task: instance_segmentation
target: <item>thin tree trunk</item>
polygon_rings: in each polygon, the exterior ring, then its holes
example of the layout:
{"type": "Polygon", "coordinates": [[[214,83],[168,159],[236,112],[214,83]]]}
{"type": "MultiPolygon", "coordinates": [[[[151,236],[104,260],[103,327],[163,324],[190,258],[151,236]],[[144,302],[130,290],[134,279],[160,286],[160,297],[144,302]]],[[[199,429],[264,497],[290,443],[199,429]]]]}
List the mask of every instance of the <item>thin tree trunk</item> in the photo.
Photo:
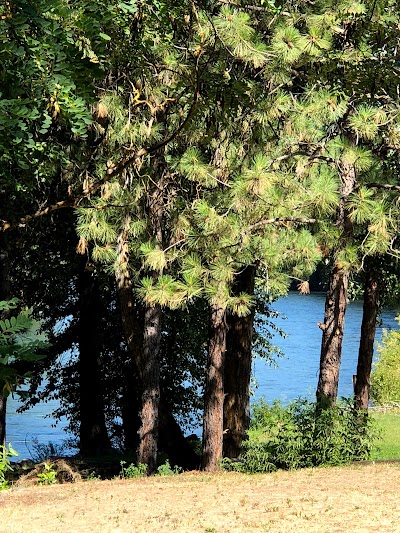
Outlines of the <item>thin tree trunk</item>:
{"type": "MultiPolygon", "coordinates": [[[[132,287],[132,281],[128,271],[124,275],[122,269],[116,269],[118,293],[120,302],[123,326],[125,338],[132,358],[133,365],[137,372],[138,376],[132,376],[140,385],[143,390],[142,376],[144,372],[143,366],[145,362],[144,358],[142,357],[143,333],[138,315],[138,307],[133,294],[132,287]]],[[[194,451],[183,435],[182,431],[172,415],[167,405],[165,405],[161,399],[159,407],[159,433],[160,443],[168,455],[172,464],[177,464],[188,470],[197,468],[198,464],[198,458],[194,451]]],[[[130,406],[131,413],[130,416],[135,420],[135,403],[130,406]]],[[[129,416],[128,411],[129,406],[125,406],[125,417],[129,416]]]]}
{"type": "MultiPolygon", "coordinates": [[[[250,385],[252,361],[252,341],[255,310],[254,307],[249,315],[242,317],[230,313],[227,317],[228,328],[227,337],[227,346],[224,367],[224,441],[223,456],[230,458],[237,458],[241,452],[242,442],[246,437],[246,432],[249,428],[250,422],[250,385]]],[[[237,277],[233,288],[234,294],[238,295],[243,292],[253,296],[254,292],[256,266],[247,266],[237,277]]]]}
{"type": "Polygon", "coordinates": [[[82,257],[81,261],[78,284],[79,292],[79,322],[78,326],[79,360],[80,420],[80,453],[84,456],[93,456],[101,454],[110,450],[111,446],[106,427],[101,379],[101,369],[99,337],[101,302],[99,296],[100,289],[91,268],[87,263],[86,257],[82,257]]]}
{"type": "Polygon", "coordinates": [[[225,309],[221,306],[217,304],[211,306],[210,310],[209,341],[209,348],[204,401],[203,428],[202,460],[201,464],[202,470],[209,471],[214,471],[218,470],[223,454],[223,420],[224,398],[224,360],[226,348],[227,326],[225,309]]]}
{"type": "MultiPolygon", "coordinates": [[[[0,234],[0,301],[8,301],[11,297],[10,274],[10,266],[7,237],[5,234],[0,234]]],[[[7,397],[2,394],[4,383],[0,382],[0,444],[5,446],[6,440],[6,413],[7,397]]],[[[4,313],[0,314],[0,319],[7,318],[4,313]]]]}
{"type": "Polygon", "coordinates": [[[143,353],[143,357],[142,378],[144,386],[141,411],[140,415],[141,425],[139,432],[138,463],[142,463],[147,465],[148,474],[155,472],[157,467],[158,439],[159,412],[160,390],[160,365],[159,358],[161,343],[161,307],[158,305],[146,307],[144,320],[143,353]]]}
{"type": "Polygon", "coordinates": [[[317,392],[317,403],[323,408],[331,406],[336,402],[338,390],[339,375],[341,360],[342,345],[344,330],[345,315],[347,304],[347,296],[349,273],[347,270],[342,270],[336,265],[333,269],[330,275],[328,288],[325,305],[325,313],[324,324],[320,326],[323,330],[321,350],[320,367],[319,378],[317,392]]]}
{"type": "MultiPolygon", "coordinates": [[[[325,306],[324,323],[319,325],[323,332],[321,346],[320,367],[318,385],[316,394],[317,404],[320,408],[330,407],[335,404],[337,398],[339,377],[344,330],[345,314],[347,306],[349,273],[349,269],[336,262],[331,269],[328,284],[325,306]]],[[[352,164],[342,163],[340,167],[341,189],[341,196],[335,224],[342,229],[342,240],[341,247],[346,247],[353,233],[353,228],[347,208],[347,202],[349,195],[353,192],[356,182],[355,168],[352,164]]]]}
{"type": "Polygon", "coordinates": [[[377,319],[379,310],[379,296],[380,288],[378,271],[372,267],[367,270],[365,282],[364,292],[363,313],[357,370],[354,387],[355,401],[355,407],[360,410],[368,410],[368,406],[370,394],[370,379],[377,319]]]}

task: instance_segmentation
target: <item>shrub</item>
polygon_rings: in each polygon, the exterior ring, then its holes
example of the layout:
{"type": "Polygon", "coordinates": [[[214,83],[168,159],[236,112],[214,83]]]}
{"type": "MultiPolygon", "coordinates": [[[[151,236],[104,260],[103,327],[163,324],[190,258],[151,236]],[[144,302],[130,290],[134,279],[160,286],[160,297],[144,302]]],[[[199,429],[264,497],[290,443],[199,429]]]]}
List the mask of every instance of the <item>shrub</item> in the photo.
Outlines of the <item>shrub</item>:
{"type": "MultiPolygon", "coordinates": [[[[393,330],[389,332],[385,330],[383,336],[382,344],[378,346],[378,358],[375,364],[371,377],[371,396],[374,402],[378,404],[385,404],[395,402],[400,402],[400,330],[393,330]]],[[[397,319],[400,324],[400,316],[397,319]]]]}
{"type": "Polygon", "coordinates": [[[51,485],[56,483],[57,479],[57,471],[55,470],[53,465],[49,463],[44,463],[43,468],[43,472],[38,473],[37,476],[39,479],[39,485],[51,485]]]}
{"type": "Polygon", "coordinates": [[[137,465],[133,464],[133,463],[127,466],[125,461],[120,461],[121,468],[120,477],[123,479],[127,479],[138,478],[146,476],[147,470],[147,466],[141,463],[137,465]]]}
{"type": "Polygon", "coordinates": [[[164,476],[175,475],[179,474],[183,472],[182,468],[178,466],[171,467],[171,466],[168,459],[166,461],[157,468],[157,475],[160,476],[164,476]]]}
{"type": "MultiPolygon", "coordinates": [[[[121,467],[120,477],[123,479],[127,479],[138,478],[146,476],[147,472],[147,468],[145,464],[138,464],[140,465],[131,464],[125,467],[126,461],[120,461],[121,467]]],[[[176,475],[182,473],[183,469],[178,466],[171,467],[170,463],[167,458],[166,461],[157,468],[157,476],[163,476],[176,475]]]]}
{"type": "Polygon", "coordinates": [[[285,407],[279,401],[270,406],[263,401],[254,406],[251,427],[248,433],[249,439],[244,445],[244,451],[239,461],[235,462],[225,459],[222,465],[227,469],[251,473],[272,471],[279,468],[288,469],[327,465],[337,465],[354,461],[368,459],[372,450],[373,442],[377,435],[368,416],[354,409],[352,399],[344,399],[333,408],[318,411],[314,402],[299,399],[285,407]]]}
{"type": "Polygon", "coordinates": [[[6,471],[12,471],[13,469],[11,465],[10,458],[19,454],[12,448],[11,444],[9,444],[8,447],[0,445],[0,490],[8,489],[9,483],[6,477],[6,471]]]}

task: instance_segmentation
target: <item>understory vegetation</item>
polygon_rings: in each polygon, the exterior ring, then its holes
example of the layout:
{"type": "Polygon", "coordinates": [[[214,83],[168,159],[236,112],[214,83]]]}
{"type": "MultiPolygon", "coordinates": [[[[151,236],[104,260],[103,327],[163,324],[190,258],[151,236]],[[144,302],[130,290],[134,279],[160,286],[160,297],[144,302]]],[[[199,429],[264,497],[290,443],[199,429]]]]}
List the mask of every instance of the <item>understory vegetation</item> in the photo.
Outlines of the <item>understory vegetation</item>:
{"type": "MultiPolygon", "coordinates": [[[[382,344],[378,346],[378,358],[371,376],[371,396],[375,403],[381,405],[396,402],[400,407],[400,330],[394,330],[390,331],[385,331],[382,344]]],[[[400,322],[400,316],[396,319],[400,322]]]]}
{"type": "Polygon", "coordinates": [[[295,469],[308,467],[337,465],[369,459],[379,437],[379,433],[372,418],[356,409],[352,399],[343,399],[331,408],[318,411],[314,402],[300,398],[285,406],[277,400],[271,406],[263,401],[254,406],[251,426],[248,432],[248,439],[244,444],[244,452],[238,461],[223,459],[224,468],[242,472],[253,473],[269,472],[278,469],[295,469]]]}
{"type": "MultiPolygon", "coordinates": [[[[373,410],[366,416],[354,408],[353,399],[342,399],[335,407],[317,414],[314,403],[308,400],[299,399],[286,405],[277,401],[270,405],[261,401],[254,406],[251,425],[242,454],[238,460],[223,459],[221,466],[223,470],[251,474],[272,472],[278,470],[290,470],[314,467],[335,466],[362,461],[384,461],[400,459],[400,408],[381,411],[373,410]]],[[[0,489],[10,488],[15,481],[19,485],[48,485],[67,481],[113,479],[133,479],[146,477],[146,466],[128,457],[123,458],[118,454],[96,459],[78,461],[74,458],[56,459],[53,444],[36,443],[42,453],[29,464],[14,463],[9,460],[19,454],[10,447],[2,452],[0,464],[0,489]]],[[[180,467],[171,465],[169,460],[160,461],[156,471],[156,476],[170,476],[184,473],[180,467]]],[[[199,441],[191,437],[191,444],[200,454],[199,441]]]]}

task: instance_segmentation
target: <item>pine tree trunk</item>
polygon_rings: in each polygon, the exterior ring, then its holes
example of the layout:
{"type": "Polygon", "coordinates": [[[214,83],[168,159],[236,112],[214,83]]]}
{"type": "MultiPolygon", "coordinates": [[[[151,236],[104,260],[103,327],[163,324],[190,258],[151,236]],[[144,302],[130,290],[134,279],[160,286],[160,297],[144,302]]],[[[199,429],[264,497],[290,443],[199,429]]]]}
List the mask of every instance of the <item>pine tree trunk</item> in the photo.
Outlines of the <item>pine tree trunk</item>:
{"type": "Polygon", "coordinates": [[[317,403],[323,408],[331,406],[336,402],[338,391],[339,374],[341,361],[342,346],[344,330],[345,314],[347,306],[347,295],[349,274],[347,270],[342,270],[336,265],[333,269],[330,275],[328,288],[325,305],[325,312],[321,350],[320,368],[317,392],[317,403]]]}
{"type": "Polygon", "coordinates": [[[364,292],[363,313],[357,370],[354,387],[355,401],[355,407],[360,410],[368,410],[368,406],[370,393],[370,379],[377,319],[379,310],[379,272],[372,267],[366,273],[364,292]]]}
{"type": "MultiPolygon", "coordinates": [[[[140,384],[140,388],[143,389],[142,377],[144,373],[144,368],[145,360],[142,356],[143,338],[143,329],[141,326],[141,322],[138,317],[138,306],[135,300],[132,289],[132,282],[127,270],[124,275],[123,270],[118,269],[116,273],[117,279],[118,294],[120,303],[123,326],[125,338],[131,355],[133,367],[136,369],[137,375],[131,378],[140,384]]],[[[186,440],[181,429],[170,412],[169,408],[165,405],[161,399],[159,407],[159,433],[160,443],[168,455],[172,464],[176,464],[181,466],[186,469],[193,469],[198,467],[198,458],[191,446],[186,440]]],[[[124,424],[129,415],[131,419],[130,431],[129,435],[132,443],[137,442],[138,438],[137,433],[135,441],[132,433],[134,425],[136,422],[136,410],[137,401],[136,400],[130,405],[124,405],[124,424]]],[[[132,390],[126,399],[132,398],[132,390]]],[[[129,447],[128,441],[125,445],[129,447]]]]}
{"type": "Polygon", "coordinates": [[[224,360],[226,348],[227,328],[226,313],[224,308],[217,304],[211,306],[210,313],[209,340],[209,348],[204,401],[203,428],[202,463],[201,464],[202,470],[209,471],[215,471],[219,469],[220,462],[223,456],[223,420],[224,398],[224,360]]]}
{"type": "Polygon", "coordinates": [[[161,307],[158,305],[146,307],[144,319],[143,354],[142,380],[144,386],[141,411],[140,415],[141,425],[139,432],[138,463],[146,464],[148,474],[155,473],[157,466],[158,440],[159,410],[160,392],[160,365],[159,358],[161,343],[161,307]]]}
{"type": "Polygon", "coordinates": [[[158,415],[160,395],[160,387],[159,382],[160,376],[159,359],[161,340],[161,306],[147,306],[144,313],[144,326],[141,332],[138,314],[138,307],[133,294],[133,285],[129,269],[129,248],[128,244],[130,216],[126,214],[122,230],[118,238],[117,248],[118,260],[118,266],[116,270],[116,277],[118,293],[121,306],[122,320],[125,336],[132,358],[132,363],[139,373],[142,390],[142,403],[140,411],[140,421],[138,454],[137,461],[147,465],[148,474],[153,473],[156,468],[158,448],[158,415]]]}
{"type": "MultiPolygon", "coordinates": [[[[252,346],[253,326],[255,312],[253,308],[251,313],[245,317],[229,314],[227,318],[228,327],[227,338],[227,346],[224,367],[224,439],[223,456],[230,458],[237,458],[241,452],[242,442],[246,437],[246,432],[249,428],[250,420],[250,385],[252,361],[252,346]]],[[[256,266],[248,266],[237,276],[233,291],[235,295],[244,292],[253,296],[254,292],[256,266]]]]}
{"type": "MultiPolygon", "coordinates": [[[[324,324],[319,324],[323,332],[321,346],[320,367],[318,385],[316,394],[317,404],[319,408],[329,407],[335,404],[337,398],[339,377],[344,330],[345,314],[347,306],[348,292],[349,270],[338,263],[333,265],[329,278],[325,305],[324,324]]],[[[352,235],[353,229],[347,207],[347,199],[354,189],[356,182],[355,168],[352,164],[341,163],[340,167],[341,189],[341,196],[335,224],[341,228],[343,241],[340,246],[345,247],[352,235]]]]}
{"type": "MultiPolygon", "coordinates": [[[[132,365],[138,376],[132,376],[140,385],[141,390],[145,390],[144,377],[146,373],[146,360],[143,356],[143,324],[139,317],[139,307],[134,296],[132,279],[128,268],[129,262],[128,231],[130,220],[128,215],[118,239],[118,266],[116,270],[116,280],[118,295],[120,303],[122,321],[125,338],[131,355],[132,365]]],[[[178,464],[184,468],[191,469],[198,468],[198,459],[194,451],[184,437],[182,431],[168,408],[161,399],[159,406],[159,435],[163,448],[169,456],[172,463],[178,464]]],[[[131,405],[131,418],[135,420],[135,405],[131,405]]],[[[128,406],[125,404],[125,417],[128,417],[128,406]]]]}
{"type": "Polygon", "coordinates": [[[101,378],[101,370],[99,337],[101,302],[99,296],[100,289],[91,268],[87,263],[86,257],[82,257],[81,261],[78,284],[79,292],[79,317],[78,332],[79,354],[79,380],[80,402],[80,453],[84,456],[93,456],[101,454],[110,450],[111,446],[106,427],[104,409],[101,378]]]}
{"type": "MultiPolygon", "coordinates": [[[[11,297],[10,274],[10,266],[7,237],[4,233],[0,233],[0,301],[8,301],[11,297]]],[[[2,393],[4,383],[0,382],[0,445],[5,445],[6,439],[6,412],[7,398],[2,393]]],[[[0,319],[7,318],[4,313],[0,314],[0,319]]]]}

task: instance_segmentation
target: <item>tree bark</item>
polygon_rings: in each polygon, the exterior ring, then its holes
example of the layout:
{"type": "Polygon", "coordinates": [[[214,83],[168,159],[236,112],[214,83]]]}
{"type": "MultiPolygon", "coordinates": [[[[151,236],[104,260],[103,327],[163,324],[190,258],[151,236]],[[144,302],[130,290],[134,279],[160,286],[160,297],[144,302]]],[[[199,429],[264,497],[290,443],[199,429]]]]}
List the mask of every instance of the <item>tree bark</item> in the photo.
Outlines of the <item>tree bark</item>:
{"type": "MultiPolygon", "coordinates": [[[[227,316],[228,331],[227,336],[227,345],[224,368],[224,421],[223,456],[230,458],[237,458],[241,452],[242,442],[246,437],[246,432],[249,428],[250,422],[250,385],[252,361],[252,345],[253,327],[255,312],[254,307],[250,314],[244,317],[231,314],[227,316]]],[[[237,276],[233,290],[234,294],[238,295],[243,292],[252,295],[254,294],[256,266],[249,265],[237,276]]]]}
{"type": "Polygon", "coordinates": [[[118,293],[121,306],[123,328],[128,346],[132,356],[133,363],[139,374],[142,388],[142,403],[140,413],[139,443],[137,453],[137,461],[147,465],[147,471],[150,475],[156,470],[158,447],[158,414],[160,395],[159,376],[160,378],[159,358],[161,339],[161,309],[159,305],[146,307],[144,314],[144,326],[141,330],[137,312],[138,307],[133,294],[133,285],[129,269],[129,246],[128,242],[129,234],[130,215],[127,213],[124,220],[122,229],[119,235],[117,244],[118,266],[116,270],[116,277],[118,293]]]}
{"type": "MultiPolygon", "coordinates": [[[[330,273],[325,305],[324,323],[319,325],[323,332],[321,347],[320,365],[318,385],[316,395],[318,408],[325,408],[334,405],[337,399],[343,337],[344,333],[345,314],[347,306],[348,292],[349,270],[347,266],[343,266],[335,261],[330,273]]],[[[356,180],[355,168],[352,164],[341,163],[339,170],[341,181],[341,195],[336,218],[336,225],[342,229],[342,242],[339,246],[343,249],[348,244],[353,233],[353,228],[347,207],[348,198],[355,188],[356,180]]]]}
{"type": "Polygon", "coordinates": [[[368,406],[370,394],[370,379],[377,319],[379,310],[379,295],[380,291],[379,274],[377,270],[371,266],[366,272],[366,276],[364,290],[363,313],[357,370],[354,387],[355,401],[355,408],[361,410],[368,410],[368,406]]]}
{"type": "Polygon", "coordinates": [[[226,347],[227,330],[226,313],[224,308],[218,304],[213,304],[210,309],[209,336],[209,348],[204,399],[203,430],[202,458],[201,465],[202,470],[209,471],[215,471],[219,469],[220,464],[223,454],[223,420],[224,398],[224,362],[226,347]]]}
{"type": "Polygon", "coordinates": [[[84,456],[92,456],[99,455],[110,450],[111,446],[106,427],[102,389],[101,376],[100,345],[98,341],[99,337],[101,302],[99,295],[100,288],[91,267],[87,262],[87,258],[82,256],[78,282],[79,298],[79,315],[78,332],[79,354],[80,430],[80,453],[84,456]]]}
{"type": "Polygon", "coordinates": [[[347,296],[349,272],[336,265],[332,270],[329,278],[329,282],[325,305],[325,314],[323,328],[319,377],[317,392],[317,403],[322,407],[329,407],[335,404],[337,398],[343,336],[344,332],[345,314],[347,306],[347,296]]]}
{"type": "MultiPolygon", "coordinates": [[[[11,297],[10,272],[10,262],[9,258],[7,236],[4,234],[0,234],[0,301],[8,301],[11,297]]],[[[6,440],[6,415],[7,397],[2,394],[4,383],[0,382],[0,445],[5,446],[6,440]]],[[[4,313],[0,313],[0,319],[7,318],[4,313]]]]}
{"type": "Polygon", "coordinates": [[[159,410],[160,392],[160,363],[159,358],[161,343],[161,309],[160,305],[146,306],[144,320],[143,350],[142,379],[144,387],[142,399],[142,405],[140,414],[141,424],[139,432],[138,463],[146,464],[148,474],[155,473],[157,466],[158,440],[159,410]]]}
{"type": "MultiPolygon", "coordinates": [[[[132,376],[143,390],[143,385],[142,380],[144,359],[141,355],[143,343],[143,332],[138,315],[138,305],[135,300],[132,290],[132,283],[128,273],[122,275],[121,271],[117,269],[117,278],[118,294],[120,302],[124,333],[132,359],[133,366],[136,370],[138,376],[132,376]]],[[[186,440],[181,429],[175,420],[168,407],[161,399],[159,406],[159,434],[160,444],[168,455],[172,464],[175,464],[189,470],[194,469],[198,467],[198,457],[190,445],[186,440]]],[[[125,405],[125,415],[124,420],[129,416],[136,422],[135,413],[136,401],[129,406],[125,405]]],[[[130,442],[136,443],[138,439],[137,433],[135,441],[132,434],[130,433],[130,442]]]]}

